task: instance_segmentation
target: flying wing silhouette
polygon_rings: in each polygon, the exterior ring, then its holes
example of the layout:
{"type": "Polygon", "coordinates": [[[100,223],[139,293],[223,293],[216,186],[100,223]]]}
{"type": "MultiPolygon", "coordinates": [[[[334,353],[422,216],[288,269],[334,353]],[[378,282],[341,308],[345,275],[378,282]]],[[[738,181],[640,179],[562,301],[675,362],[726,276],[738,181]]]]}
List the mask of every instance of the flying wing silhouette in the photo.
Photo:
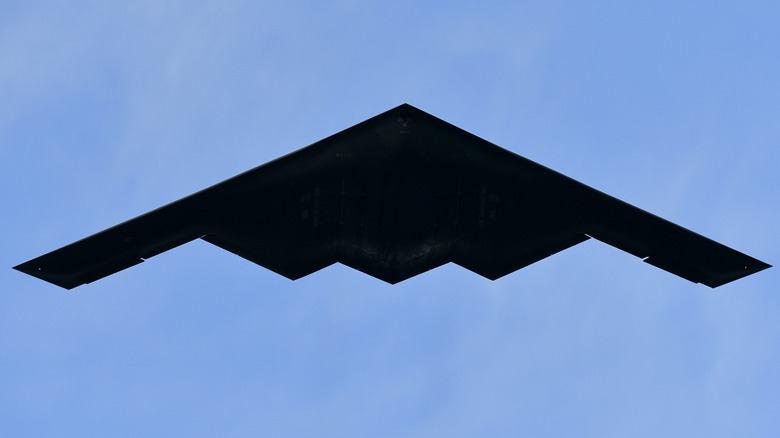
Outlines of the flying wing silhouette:
{"type": "Polygon", "coordinates": [[[411,106],[404,104],[316,143],[165,206],[14,267],[18,270],[68,289],[103,278],[191,240],[202,239],[294,280],[338,262],[390,283],[396,283],[451,261],[489,279],[496,279],[592,237],[639,257],[644,261],[693,282],[702,283],[714,288],[771,266],[630,205],[486,141],[411,106]]]}

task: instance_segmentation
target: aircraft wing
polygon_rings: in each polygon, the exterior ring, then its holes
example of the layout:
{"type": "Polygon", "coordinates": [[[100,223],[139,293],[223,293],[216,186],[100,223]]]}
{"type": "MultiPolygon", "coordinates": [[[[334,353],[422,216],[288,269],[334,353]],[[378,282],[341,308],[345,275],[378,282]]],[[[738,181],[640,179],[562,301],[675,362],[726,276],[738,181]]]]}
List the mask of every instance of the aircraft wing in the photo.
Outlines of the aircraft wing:
{"type": "Polygon", "coordinates": [[[393,284],[451,261],[493,280],[592,237],[642,258],[646,262],[691,281],[716,287],[771,266],[628,204],[488,142],[409,105],[405,104],[297,151],[170,204],[15,267],[21,271],[68,289],[112,274],[197,237],[294,280],[338,262],[393,284]]]}

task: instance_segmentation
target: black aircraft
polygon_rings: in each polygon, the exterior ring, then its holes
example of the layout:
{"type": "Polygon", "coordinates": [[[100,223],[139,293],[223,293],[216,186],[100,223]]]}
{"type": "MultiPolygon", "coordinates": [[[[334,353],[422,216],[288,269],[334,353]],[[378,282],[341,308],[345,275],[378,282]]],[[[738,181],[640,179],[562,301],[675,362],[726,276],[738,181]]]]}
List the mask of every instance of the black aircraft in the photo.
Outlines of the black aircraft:
{"type": "Polygon", "coordinates": [[[411,106],[404,104],[309,146],[162,207],[15,267],[15,269],[68,289],[103,278],[198,237],[293,280],[338,262],[390,283],[396,283],[451,261],[492,280],[503,276],[592,237],[623,250],[675,275],[713,288],[770,267],[769,265],[630,205],[497,146],[411,106]]]}

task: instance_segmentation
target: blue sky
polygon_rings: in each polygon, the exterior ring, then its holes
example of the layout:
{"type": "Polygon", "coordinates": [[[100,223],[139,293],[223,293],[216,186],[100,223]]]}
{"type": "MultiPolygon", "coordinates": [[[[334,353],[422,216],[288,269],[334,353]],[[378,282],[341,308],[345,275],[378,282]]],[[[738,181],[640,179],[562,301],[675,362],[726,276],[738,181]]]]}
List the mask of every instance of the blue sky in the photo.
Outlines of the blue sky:
{"type": "Polygon", "coordinates": [[[780,425],[780,327],[777,267],[714,290],[685,281],[597,241],[589,241],[493,282],[451,264],[393,286],[336,264],[295,283],[200,240],[184,245],[128,270],[68,292],[12,270],[12,266],[167,203],[311,143],[406,102],[492,142],[775,266],[780,258],[778,191],[780,154],[780,4],[773,1],[667,1],[364,2],[158,1],[124,2],[3,2],[0,6],[0,189],[4,206],[0,309],[0,430],[2,436],[592,436],[775,436],[780,425]]]}

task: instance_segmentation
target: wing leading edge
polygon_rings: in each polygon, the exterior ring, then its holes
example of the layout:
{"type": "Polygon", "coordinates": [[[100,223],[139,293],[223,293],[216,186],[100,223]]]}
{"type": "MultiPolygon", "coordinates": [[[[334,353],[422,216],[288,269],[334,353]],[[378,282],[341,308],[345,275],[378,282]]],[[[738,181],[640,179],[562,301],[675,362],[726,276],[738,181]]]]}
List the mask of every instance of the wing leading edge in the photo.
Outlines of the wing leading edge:
{"type": "Polygon", "coordinates": [[[202,239],[294,280],[338,262],[393,284],[451,261],[490,279],[496,279],[592,237],[623,250],[675,275],[713,288],[770,267],[760,261],[630,205],[486,141],[411,106],[404,104],[309,146],[158,209],[14,267],[19,270],[67,289],[103,278],[191,240],[202,239]]]}

